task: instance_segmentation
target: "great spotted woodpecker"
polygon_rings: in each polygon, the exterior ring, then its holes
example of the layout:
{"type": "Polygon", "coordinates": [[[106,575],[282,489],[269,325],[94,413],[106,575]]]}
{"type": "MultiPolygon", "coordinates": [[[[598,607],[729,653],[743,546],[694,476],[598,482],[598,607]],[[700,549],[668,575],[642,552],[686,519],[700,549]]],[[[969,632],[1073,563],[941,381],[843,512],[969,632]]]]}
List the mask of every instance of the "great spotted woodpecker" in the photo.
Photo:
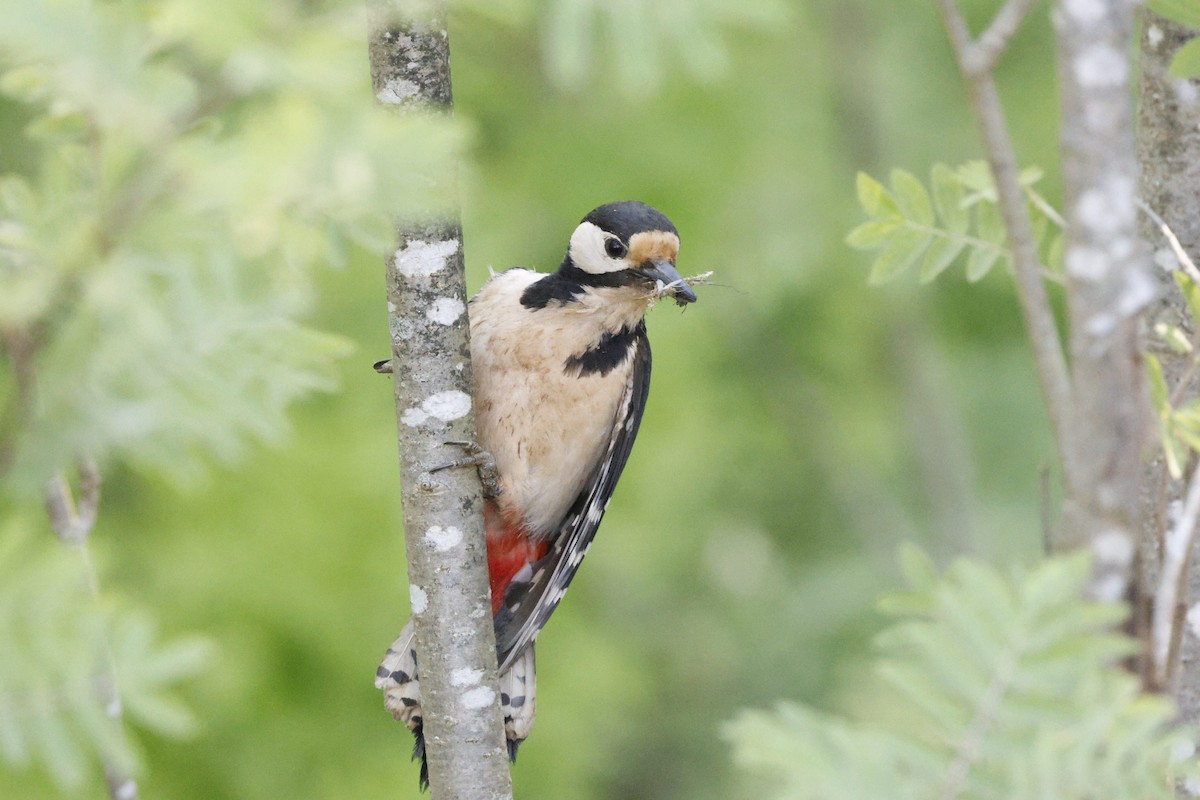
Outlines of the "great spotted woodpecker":
{"type": "MultiPolygon", "coordinates": [[[[630,452],[646,404],[652,359],[643,316],[656,299],[670,295],[681,307],[697,297],[674,267],[679,247],[678,230],[664,214],[638,201],[602,205],[586,215],[572,234],[566,256],[556,272],[547,274],[517,267],[493,276],[470,302],[469,309],[478,445],[494,459],[495,481],[485,481],[485,530],[502,705],[510,759],[531,730],[535,712],[534,641],[565,593],[591,543],[630,452]]],[[[422,759],[422,784],[427,781],[416,656],[411,619],[384,657],[375,682],[385,693],[385,705],[417,736],[414,756],[422,759]]]]}

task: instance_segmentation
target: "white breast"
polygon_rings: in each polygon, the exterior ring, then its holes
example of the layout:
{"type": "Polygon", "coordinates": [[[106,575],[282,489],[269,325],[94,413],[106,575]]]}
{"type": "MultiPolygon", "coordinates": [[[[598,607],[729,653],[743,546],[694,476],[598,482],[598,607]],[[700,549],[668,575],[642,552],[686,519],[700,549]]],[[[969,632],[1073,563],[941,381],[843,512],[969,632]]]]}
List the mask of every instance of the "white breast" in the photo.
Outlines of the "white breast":
{"type": "Polygon", "coordinates": [[[583,302],[564,305],[554,301],[535,312],[519,304],[522,292],[545,274],[514,268],[491,278],[470,306],[475,399],[480,444],[495,456],[504,492],[501,505],[518,509],[533,532],[548,534],[555,530],[606,449],[631,366],[631,359],[603,376],[596,374],[579,377],[564,370],[567,359],[594,345],[605,331],[638,322],[646,307],[641,300],[613,303],[611,298],[582,296],[583,302]]]}

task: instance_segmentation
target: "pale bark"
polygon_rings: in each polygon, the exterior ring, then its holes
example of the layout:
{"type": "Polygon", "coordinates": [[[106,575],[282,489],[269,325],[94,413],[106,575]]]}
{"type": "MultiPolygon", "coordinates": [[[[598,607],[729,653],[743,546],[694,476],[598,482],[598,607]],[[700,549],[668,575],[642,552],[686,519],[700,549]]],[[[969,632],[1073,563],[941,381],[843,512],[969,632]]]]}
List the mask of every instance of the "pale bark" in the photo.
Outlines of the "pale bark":
{"type": "MultiPolygon", "coordinates": [[[[1138,196],[1171,230],[1185,254],[1195,261],[1200,254],[1200,81],[1173,80],[1168,74],[1169,63],[1180,47],[1197,33],[1146,11],[1142,33],[1137,149],[1141,171],[1138,196]]],[[[1143,508],[1139,552],[1142,564],[1141,581],[1146,590],[1138,610],[1144,636],[1154,644],[1147,648],[1157,653],[1166,638],[1166,670],[1149,658],[1143,668],[1152,686],[1172,692],[1184,719],[1192,723],[1200,718],[1200,643],[1190,610],[1200,598],[1200,544],[1193,538],[1189,551],[1175,555],[1184,558],[1182,579],[1170,586],[1164,584],[1163,556],[1165,532],[1185,530],[1187,509],[1183,508],[1184,482],[1170,479],[1160,447],[1156,446],[1143,469],[1141,495],[1143,508]],[[1169,607],[1156,609],[1160,630],[1150,630],[1148,598],[1156,592],[1169,607]],[[1163,632],[1162,619],[1171,627],[1163,632]],[[1182,509],[1175,515],[1168,509],[1182,509]]],[[[1198,345],[1197,327],[1169,269],[1156,269],[1151,272],[1158,284],[1158,297],[1150,312],[1150,321],[1180,328],[1198,345]]],[[[1200,396],[1200,385],[1196,378],[1196,355],[1177,354],[1165,347],[1154,347],[1176,406],[1200,396]]],[[[1141,221],[1141,234],[1169,265],[1174,247],[1149,213],[1141,221]]],[[[1172,558],[1164,577],[1171,579],[1179,558],[1172,558]]]]}
{"type": "Polygon", "coordinates": [[[1138,233],[1135,194],[1138,175],[1134,144],[1130,51],[1134,8],[1130,0],[1098,0],[1092,4],[1057,2],[1053,14],[1058,46],[1062,109],[1061,140],[1064,178],[1065,262],[1074,423],[1075,474],[1065,499],[1058,549],[1091,548],[1095,560],[1090,592],[1097,599],[1120,600],[1130,591],[1138,530],[1141,459],[1151,419],[1139,338],[1143,311],[1156,292],[1138,233]]]}
{"type": "MultiPolygon", "coordinates": [[[[399,248],[387,261],[387,285],[410,594],[415,625],[424,729],[432,800],[498,800],[513,796],[495,672],[497,663],[487,576],[480,479],[472,468],[430,471],[463,455],[447,441],[472,441],[476,435],[471,399],[472,382],[461,228],[456,217],[398,224],[399,248]]],[[[379,2],[372,6],[370,53],[374,90],[380,102],[412,110],[448,110],[451,102],[449,47],[444,3],[432,3],[433,15],[417,21],[391,13],[393,6],[379,2]]]]}

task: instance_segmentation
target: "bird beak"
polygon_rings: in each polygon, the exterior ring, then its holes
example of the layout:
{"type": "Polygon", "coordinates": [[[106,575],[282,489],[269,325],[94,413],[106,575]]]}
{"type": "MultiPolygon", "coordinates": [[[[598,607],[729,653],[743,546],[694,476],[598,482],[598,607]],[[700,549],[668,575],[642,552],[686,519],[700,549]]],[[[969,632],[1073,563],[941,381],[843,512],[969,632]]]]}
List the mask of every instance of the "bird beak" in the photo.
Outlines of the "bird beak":
{"type": "Polygon", "coordinates": [[[654,260],[642,267],[640,271],[651,281],[660,282],[668,287],[667,292],[680,306],[697,301],[697,296],[672,264],[662,260],[654,260]]]}

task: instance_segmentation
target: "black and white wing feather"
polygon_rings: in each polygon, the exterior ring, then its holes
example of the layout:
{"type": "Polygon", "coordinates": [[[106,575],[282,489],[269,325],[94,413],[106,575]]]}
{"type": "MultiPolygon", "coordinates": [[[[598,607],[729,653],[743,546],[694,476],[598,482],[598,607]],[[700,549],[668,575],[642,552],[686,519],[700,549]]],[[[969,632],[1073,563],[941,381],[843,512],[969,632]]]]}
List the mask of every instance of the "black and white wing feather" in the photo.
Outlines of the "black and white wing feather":
{"type": "Polygon", "coordinates": [[[623,395],[615,416],[607,449],[585,486],[571,506],[552,542],[550,551],[542,558],[518,572],[506,590],[504,602],[494,618],[500,672],[504,672],[533,641],[563,597],[593,538],[632,448],[647,401],[651,368],[651,353],[647,337],[643,327],[631,343],[631,367],[623,395]]]}

